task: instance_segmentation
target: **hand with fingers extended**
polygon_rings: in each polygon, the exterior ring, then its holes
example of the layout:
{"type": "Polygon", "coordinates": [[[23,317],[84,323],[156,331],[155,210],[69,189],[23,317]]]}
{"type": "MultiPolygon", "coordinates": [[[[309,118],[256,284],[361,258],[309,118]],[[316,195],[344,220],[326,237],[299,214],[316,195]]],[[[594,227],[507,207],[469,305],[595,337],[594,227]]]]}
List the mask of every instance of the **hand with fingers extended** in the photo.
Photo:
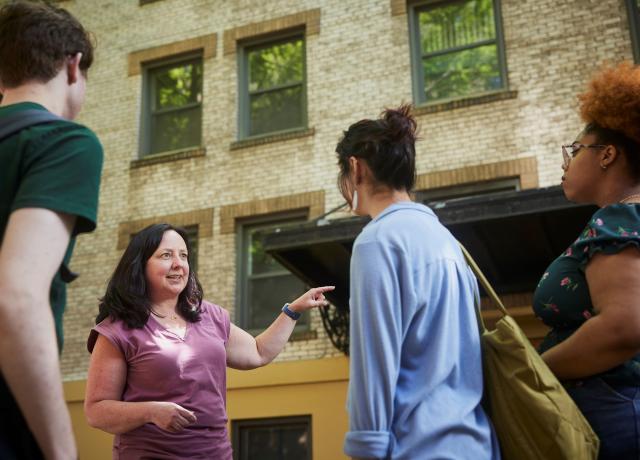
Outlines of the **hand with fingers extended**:
{"type": "Polygon", "coordinates": [[[195,414],[179,405],[171,402],[152,402],[151,405],[150,419],[153,424],[166,431],[173,432],[178,432],[197,421],[195,414]]]}
{"type": "Polygon", "coordinates": [[[328,302],[324,295],[324,293],[335,289],[335,286],[323,286],[310,289],[304,294],[289,304],[289,307],[292,311],[301,313],[307,310],[318,307],[328,305],[328,302]]]}

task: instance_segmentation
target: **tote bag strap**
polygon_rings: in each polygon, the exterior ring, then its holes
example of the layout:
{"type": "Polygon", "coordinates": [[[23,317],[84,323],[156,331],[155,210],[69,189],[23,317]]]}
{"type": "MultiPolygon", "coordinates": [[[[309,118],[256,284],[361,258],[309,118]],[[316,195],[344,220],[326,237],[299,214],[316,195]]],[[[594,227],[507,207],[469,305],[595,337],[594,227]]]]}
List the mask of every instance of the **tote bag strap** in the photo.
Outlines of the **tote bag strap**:
{"type": "MultiPolygon", "coordinates": [[[[475,261],[463,245],[459,241],[458,244],[464,256],[467,263],[470,267],[482,286],[498,308],[503,316],[507,316],[508,313],[502,302],[489,282],[475,261]]],[[[482,317],[479,299],[479,294],[476,298],[476,313],[481,334],[486,330],[482,317]]]]}

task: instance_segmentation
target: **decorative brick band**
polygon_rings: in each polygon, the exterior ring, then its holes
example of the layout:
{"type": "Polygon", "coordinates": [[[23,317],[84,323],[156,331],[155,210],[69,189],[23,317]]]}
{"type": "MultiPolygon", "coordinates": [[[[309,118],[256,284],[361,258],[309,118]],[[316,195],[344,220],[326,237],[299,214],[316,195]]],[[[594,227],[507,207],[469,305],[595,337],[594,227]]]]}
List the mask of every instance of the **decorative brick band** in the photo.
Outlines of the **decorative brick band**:
{"type": "Polygon", "coordinates": [[[415,190],[445,187],[455,185],[478,182],[502,178],[515,177],[520,177],[520,185],[522,189],[529,189],[538,187],[538,182],[537,161],[535,157],[528,157],[487,164],[477,165],[443,171],[439,171],[418,175],[415,190]]]}
{"type": "Polygon", "coordinates": [[[472,96],[446,102],[429,104],[416,107],[413,111],[414,115],[421,115],[446,111],[482,104],[512,99],[516,99],[518,95],[518,92],[514,90],[505,90],[477,96],[472,96]]]}
{"type": "Polygon", "coordinates": [[[215,57],[216,53],[217,40],[217,36],[215,33],[206,35],[164,45],[154,47],[133,52],[128,55],[128,76],[137,75],[141,73],[141,64],[152,61],[192,51],[203,50],[203,56],[205,59],[215,57]]]}
{"type": "Polygon", "coordinates": [[[316,191],[278,197],[251,201],[235,204],[223,206],[220,211],[220,232],[223,234],[233,233],[235,230],[236,220],[242,218],[257,216],[301,209],[308,209],[308,218],[311,219],[320,216],[324,213],[325,205],[325,201],[324,190],[316,191]]]}
{"type": "Polygon", "coordinates": [[[156,164],[168,162],[172,162],[180,160],[206,156],[206,149],[202,146],[201,148],[189,149],[169,152],[150,155],[139,159],[133,160],[130,163],[130,168],[133,169],[156,164]]]}
{"type": "Polygon", "coordinates": [[[223,40],[223,54],[228,55],[236,52],[237,42],[244,39],[257,37],[298,27],[304,27],[306,31],[306,36],[319,34],[320,30],[320,22],[321,10],[318,8],[300,12],[285,16],[234,28],[224,31],[223,40]]]}
{"type": "Polygon", "coordinates": [[[407,13],[407,0],[390,0],[391,15],[393,16],[404,15],[407,13]]]}
{"type": "Polygon", "coordinates": [[[152,224],[162,222],[181,227],[198,226],[198,237],[210,237],[213,233],[213,222],[214,208],[208,208],[191,211],[169,215],[158,216],[120,223],[118,230],[118,238],[117,249],[124,249],[128,244],[132,235],[152,224]]]}
{"type": "Polygon", "coordinates": [[[273,134],[257,137],[245,139],[231,143],[230,148],[232,150],[236,150],[246,148],[253,147],[270,143],[283,141],[311,136],[315,134],[315,128],[303,128],[296,130],[273,134]]]}

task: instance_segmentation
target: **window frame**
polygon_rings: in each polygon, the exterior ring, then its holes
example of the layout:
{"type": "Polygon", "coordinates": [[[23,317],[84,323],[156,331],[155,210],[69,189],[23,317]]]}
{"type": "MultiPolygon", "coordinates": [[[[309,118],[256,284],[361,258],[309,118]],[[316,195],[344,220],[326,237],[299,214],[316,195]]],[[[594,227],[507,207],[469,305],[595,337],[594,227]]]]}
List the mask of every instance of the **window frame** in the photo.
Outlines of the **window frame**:
{"type": "Polygon", "coordinates": [[[430,101],[426,99],[424,88],[424,74],[422,46],[419,22],[419,12],[426,9],[441,7],[457,3],[463,3],[470,0],[424,0],[410,5],[408,12],[410,43],[410,51],[412,74],[412,89],[415,106],[424,106],[440,104],[452,101],[474,98],[508,91],[509,87],[503,26],[501,11],[501,0],[492,0],[493,6],[495,33],[495,39],[478,42],[483,45],[474,44],[431,53],[431,57],[469,49],[495,42],[497,50],[498,66],[503,84],[500,89],[481,92],[476,92],[449,98],[443,98],[430,101]]]}
{"type": "Polygon", "coordinates": [[[258,38],[245,40],[238,44],[237,60],[238,76],[238,140],[254,139],[288,133],[308,129],[307,70],[307,55],[306,51],[307,37],[306,28],[296,28],[289,31],[271,35],[267,38],[258,38]],[[252,93],[249,89],[249,67],[248,56],[251,51],[266,48],[296,40],[302,39],[302,54],[303,74],[301,83],[282,85],[257,92],[264,93],[281,90],[300,85],[302,89],[301,106],[302,120],[299,126],[259,134],[251,135],[251,113],[250,102],[252,93]]]}
{"type": "Polygon", "coordinates": [[[198,272],[198,262],[199,240],[199,225],[189,225],[182,228],[186,233],[188,241],[190,239],[191,250],[189,255],[191,260],[190,271],[198,272]]]}
{"type": "MultiPolygon", "coordinates": [[[[247,263],[248,259],[245,255],[248,242],[246,236],[249,231],[256,228],[275,228],[286,225],[306,222],[308,218],[308,211],[294,211],[282,213],[272,214],[267,216],[253,217],[236,221],[236,301],[235,318],[238,325],[252,335],[256,335],[264,331],[264,329],[249,328],[249,319],[250,315],[248,300],[248,284],[250,280],[247,263]]],[[[305,311],[296,323],[292,334],[311,331],[311,324],[310,311],[305,311]]],[[[296,300],[282,298],[282,305],[274,305],[274,321],[278,314],[277,307],[281,308],[284,303],[296,300]]],[[[277,274],[283,276],[292,273],[285,268],[282,273],[277,274]]]]}
{"type": "Polygon", "coordinates": [[[273,417],[265,418],[231,420],[231,437],[233,452],[233,456],[234,460],[241,460],[242,448],[240,436],[240,432],[243,428],[247,428],[268,426],[270,427],[294,424],[297,423],[306,423],[308,435],[308,458],[303,460],[311,460],[313,456],[312,415],[298,415],[294,416],[273,417]]]}
{"type": "Polygon", "coordinates": [[[626,0],[627,11],[629,20],[629,24],[634,62],[636,63],[640,63],[640,7],[638,4],[638,0],[626,0]]]}
{"type": "Polygon", "coordinates": [[[459,199],[487,195],[495,193],[517,191],[521,191],[521,183],[519,175],[511,177],[504,177],[476,182],[468,182],[435,188],[419,190],[415,191],[415,197],[416,201],[426,205],[432,204],[437,208],[440,203],[454,199],[459,199]]]}
{"type": "Polygon", "coordinates": [[[173,56],[166,58],[157,60],[143,64],[142,75],[142,97],[140,127],[139,148],[139,159],[146,158],[178,151],[184,151],[201,148],[202,146],[202,136],[204,88],[204,57],[202,51],[198,51],[173,56]],[[192,103],[178,108],[164,109],[162,113],[178,112],[199,107],[201,128],[200,138],[197,144],[180,148],[175,150],[170,150],[155,152],[151,153],[151,140],[152,134],[151,130],[153,117],[159,113],[152,113],[153,102],[156,88],[155,81],[152,77],[152,73],[159,70],[172,67],[182,63],[186,64],[198,62],[199,61],[202,68],[202,83],[201,91],[202,97],[200,102],[192,103]]]}

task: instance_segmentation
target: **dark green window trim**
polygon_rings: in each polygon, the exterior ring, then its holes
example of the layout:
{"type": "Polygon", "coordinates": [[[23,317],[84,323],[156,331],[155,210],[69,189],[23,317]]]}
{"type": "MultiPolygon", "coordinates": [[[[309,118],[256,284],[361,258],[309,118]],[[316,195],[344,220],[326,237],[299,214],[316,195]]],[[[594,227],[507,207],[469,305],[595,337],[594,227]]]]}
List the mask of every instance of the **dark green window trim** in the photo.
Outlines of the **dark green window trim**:
{"type": "Polygon", "coordinates": [[[453,199],[490,194],[495,193],[520,190],[520,181],[519,177],[511,177],[507,178],[501,178],[478,182],[473,182],[422,190],[415,191],[415,200],[424,204],[432,206],[437,209],[441,202],[453,199]]]}
{"type": "MultiPolygon", "coordinates": [[[[248,252],[249,234],[252,230],[259,229],[275,228],[289,224],[303,222],[307,219],[307,213],[298,212],[296,213],[286,213],[251,219],[244,219],[237,223],[236,252],[236,303],[235,320],[238,325],[253,335],[261,333],[264,329],[251,328],[249,322],[250,313],[249,296],[249,261],[247,256],[248,252]]],[[[294,329],[293,336],[310,331],[310,313],[306,311],[298,321],[294,329]]],[[[296,299],[282,298],[281,303],[273,306],[273,321],[279,315],[281,306],[286,302],[290,302],[296,299]]],[[[282,271],[275,273],[271,272],[264,275],[265,277],[290,275],[290,272],[283,267],[282,271]]],[[[253,275],[253,279],[258,279],[262,275],[253,275]]]]}
{"type": "Polygon", "coordinates": [[[306,38],[305,31],[296,29],[267,40],[261,39],[245,41],[240,44],[237,55],[238,63],[238,140],[243,140],[302,130],[308,127],[307,107],[306,38]],[[302,39],[302,81],[298,83],[282,85],[265,90],[252,92],[249,89],[249,52],[266,48],[293,41],[302,39]],[[287,127],[286,129],[270,131],[252,135],[251,130],[250,96],[255,94],[272,92],[296,86],[301,86],[301,105],[300,109],[302,117],[298,125],[287,127]]]}
{"type": "Polygon", "coordinates": [[[626,0],[627,9],[629,20],[629,24],[632,44],[634,60],[636,63],[640,63],[640,0],[626,0]]]}
{"type": "Polygon", "coordinates": [[[410,47],[412,70],[412,88],[415,106],[423,106],[429,104],[441,104],[446,102],[508,91],[509,89],[501,11],[501,0],[492,0],[495,30],[495,38],[474,43],[469,45],[423,54],[421,42],[419,22],[419,13],[424,10],[433,9],[449,5],[465,3],[469,0],[424,0],[419,2],[412,3],[408,9],[408,14],[410,37],[410,47]],[[480,92],[474,92],[451,98],[443,98],[430,101],[426,99],[424,84],[424,76],[423,59],[442,55],[462,50],[476,48],[488,44],[495,44],[497,49],[498,66],[503,87],[492,91],[480,92]]]}
{"type": "MultiPolygon", "coordinates": [[[[143,158],[154,155],[167,153],[170,151],[162,151],[152,152],[151,141],[153,135],[152,130],[152,119],[154,115],[160,115],[163,113],[178,112],[195,108],[200,108],[200,122],[202,126],[202,96],[200,101],[173,108],[156,110],[153,109],[153,100],[156,90],[152,74],[160,70],[183,64],[198,63],[203,67],[203,61],[202,52],[178,56],[175,56],[168,59],[159,60],[145,65],[143,69],[141,114],[139,148],[139,157],[143,158]]],[[[170,152],[177,153],[185,151],[192,151],[201,147],[202,141],[202,132],[200,132],[200,138],[191,145],[170,152]]],[[[204,77],[201,82],[204,87],[204,77]]],[[[202,95],[203,88],[200,89],[202,95]]]]}
{"type": "Polygon", "coordinates": [[[198,269],[198,252],[199,246],[198,229],[198,225],[193,225],[184,227],[191,250],[189,256],[190,254],[190,271],[197,273],[198,269]]]}
{"type": "MultiPolygon", "coordinates": [[[[250,457],[249,440],[246,434],[246,430],[260,430],[264,431],[272,429],[283,429],[292,428],[305,431],[304,437],[306,442],[306,456],[298,453],[294,460],[311,460],[312,456],[312,419],[311,415],[254,419],[232,420],[231,436],[234,455],[234,460],[249,460],[256,457],[250,457]]],[[[276,443],[282,443],[282,433],[278,433],[277,439],[273,439],[275,433],[271,433],[269,444],[276,443]]],[[[284,451],[279,453],[279,458],[283,458],[284,451]]],[[[284,458],[293,459],[291,455],[284,458]]]]}

